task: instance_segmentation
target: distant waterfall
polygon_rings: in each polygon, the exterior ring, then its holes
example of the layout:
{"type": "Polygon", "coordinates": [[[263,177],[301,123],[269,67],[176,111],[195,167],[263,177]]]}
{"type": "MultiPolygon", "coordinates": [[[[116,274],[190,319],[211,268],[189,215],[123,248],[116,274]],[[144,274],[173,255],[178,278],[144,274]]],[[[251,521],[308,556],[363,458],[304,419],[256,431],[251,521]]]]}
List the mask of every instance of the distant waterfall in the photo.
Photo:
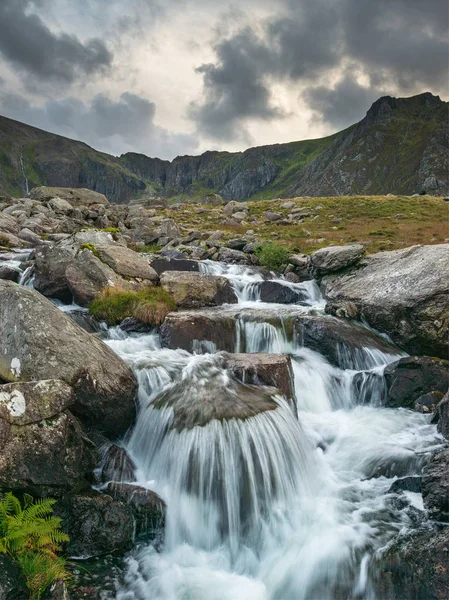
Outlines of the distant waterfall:
{"type": "Polygon", "coordinates": [[[20,149],[20,161],[21,169],[25,184],[25,190],[28,197],[29,194],[29,186],[28,179],[26,175],[24,166],[23,157],[23,146],[21,146],[20,149]]]}

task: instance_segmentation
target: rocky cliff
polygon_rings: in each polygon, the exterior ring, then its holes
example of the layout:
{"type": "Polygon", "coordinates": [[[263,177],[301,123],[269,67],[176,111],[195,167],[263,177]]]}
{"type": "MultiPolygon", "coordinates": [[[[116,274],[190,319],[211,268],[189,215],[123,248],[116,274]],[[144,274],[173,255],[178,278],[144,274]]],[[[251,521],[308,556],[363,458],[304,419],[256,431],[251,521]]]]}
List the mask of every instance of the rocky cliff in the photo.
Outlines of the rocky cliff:
{"type": "Polygon", "coordinates": [[[365,194],[410,194],[423,191],[437,195],[449,194],[449,174],[447,103],[427,92],[410,98],[383,97],[374,103],[363,120],[347,129],[326,138],[251,148],[241,153],[207,152],[199,156],[181,156],[170,162],[133,153],[115,157],[96,151],[83,143],[67,139],[0,116],[0,192],[21,196],[37,185],[86,187],[104,194],[113,202],[125,203],[134,198],[161,196],[198,200],[210,193],[219,193],[225,200],[259,199],[276,197],[365,194]]]}

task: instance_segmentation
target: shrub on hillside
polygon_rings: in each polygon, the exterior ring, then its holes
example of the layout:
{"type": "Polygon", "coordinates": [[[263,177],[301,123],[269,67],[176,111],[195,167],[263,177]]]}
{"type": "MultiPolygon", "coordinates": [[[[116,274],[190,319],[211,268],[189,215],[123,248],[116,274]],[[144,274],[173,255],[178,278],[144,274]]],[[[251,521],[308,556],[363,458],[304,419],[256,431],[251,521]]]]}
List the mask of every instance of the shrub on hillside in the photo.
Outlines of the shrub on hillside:
{"type": "Polygon", "coordinates": [[[127,317],[133,317],[143,323],[154,326],[161,324],[167,314],[176,309],[176,304],[172,297],[161,287],[150,287],[140,291],[126,291],[115,288],[106,288],[89,306],[89,311],[97,320],[105,321],[110,325],[118,325],[121,321],[127,317]]]}
{"type": "Polygon", "coordinates": [[[285,248],[274,242],[267,242],[257,248],[255,253],[259,259],[261,265],[267,268],[275,270],[279,270],[282,265],[288,264],[289,260],[289,254],[285,248]]]}

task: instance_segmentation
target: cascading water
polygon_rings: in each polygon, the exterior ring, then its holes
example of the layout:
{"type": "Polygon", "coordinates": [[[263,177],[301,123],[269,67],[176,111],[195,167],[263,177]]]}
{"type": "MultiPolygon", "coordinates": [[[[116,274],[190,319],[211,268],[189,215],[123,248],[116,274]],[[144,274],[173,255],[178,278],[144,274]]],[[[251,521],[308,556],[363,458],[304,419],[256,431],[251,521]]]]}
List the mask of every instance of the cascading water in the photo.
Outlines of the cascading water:
{"type": "Polygon", "coordinates": [[[227,276],[239,294],[236,351],[290,354],[292,365],[297,411],[295,415],[285,399],[269,391],[240,384],[225,367],[222,356],[210,342],[198,341],[193,355],[185,351],[161,348],[158,334],[128,335],[118,328],[109,330],[108,345],[133,367],[139,382],[139,408],[136,426],[124,443],[137,468],[138,484],[156,491],[167,503],[164,549],[149,544],[138,548],[127,557],[127,569],[117,586],[116,600],[294,600],[375,599],[369,576],[370,559],[398,533],[426,520],[420,493],[389,491],[397,477],[419,474],[429,455],[442,441],[427,416],[406,410],[382,408],[385,395],[384,366],[399,357],[370,347],[348,355],[345,345],[337,349],[338,367],[330,364],[322,355],[304,347],[282,325],[282,314],[295,313],[323,314],[324,304],[315,283],[294,284],[309,292],[303,306],[284,307],[250,300],[245,287],[263,280],[262,275],[246,268],[206,263],[202,271],[227,276]],[[247,308],[256,310],[259,318],[248,318],[247,308]]]}
{"type": "Polygon", "coordinates": [[[21,146],[20,149],[20,162],[22,174],[24,179],[25,187],[25,191],[28,196],[29,194],[29,186],[28,179],[26,175],[25,170],[23,159],[23,146],[21,146]]]}

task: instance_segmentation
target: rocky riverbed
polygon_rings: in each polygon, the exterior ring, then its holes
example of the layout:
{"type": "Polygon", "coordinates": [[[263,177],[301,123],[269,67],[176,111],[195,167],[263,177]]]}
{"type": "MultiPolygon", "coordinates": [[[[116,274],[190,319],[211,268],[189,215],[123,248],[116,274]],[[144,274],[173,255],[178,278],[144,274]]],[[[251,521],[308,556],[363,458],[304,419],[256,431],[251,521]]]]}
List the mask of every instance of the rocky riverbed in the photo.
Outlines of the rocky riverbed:
{"type": "MultiPolygon", "coordinates": [[[[215,232],[184,231],[182,221],[158,215],[158,208],[110,205],[105,197],[90,191],[40,188],[25,199],[0,198],[0,491],[57,498],[56,510],[70,538],[63,551],[80,562],[68,597],[131,600],[162,598],[276,599],[283,598],[444,598],[444,570],[447,563],[449,438],[448,403],[449,244],[419,246],[367,255],[364,243],[325,247],[310,254],[291,254],[278,273],[260,266],[255,249],[257,238],[227,240],[215,232]],[[135,292],[161,286],[178,307],[154,327],[128,315],[117,328],[98,322],[87,307],[107,289],[135,292]]],[[[20,574],[0,555],[0,599],[12,597],[21,588],[20,574]]]]}

